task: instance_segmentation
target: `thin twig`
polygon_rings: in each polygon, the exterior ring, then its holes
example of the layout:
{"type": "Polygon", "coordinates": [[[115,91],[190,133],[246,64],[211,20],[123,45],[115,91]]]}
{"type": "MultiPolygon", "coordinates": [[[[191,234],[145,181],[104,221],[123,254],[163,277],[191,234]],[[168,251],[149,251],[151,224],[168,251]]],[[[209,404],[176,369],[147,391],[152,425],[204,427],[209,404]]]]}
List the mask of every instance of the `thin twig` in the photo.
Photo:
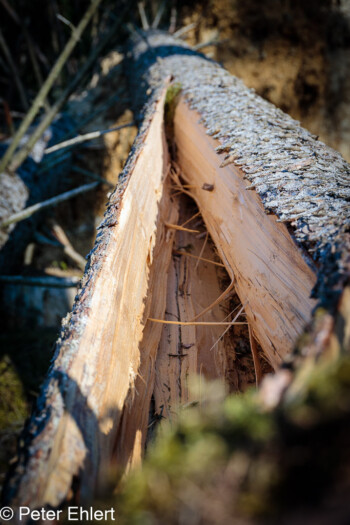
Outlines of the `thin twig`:
{"type": "MultiPolygon", "coordinates": [[[[94,63],[110,39],[114,37],[117,30],[122,23],[124,19],[127,9],[124,9],[123,13],[117,21],[113,25],[105,36],[93,50],[81,69],[77,73],[72,82],[65,90],[61,96],[39,124],[28,141],[18,153],[13,158],[9,167],[10,171],[15,171],[27,157],[37,141],[54,119],[56,115],[64,105],[70,96],[75,90],[83,79],[90,68],[94,63]]],[[[0,164],[0,173],[2,168],[0,164]]],[[[7,155],[7,150],[4,157],[7,155]]]]}
{"type": "Polygon", "coordinates": [[[140,16],[142,26],[143,30],[148,30],[150,26],[149,25],[143,2],[139,2],[138,4],[138,8],[140,16]]]}
{"type": "Polygon", "coordinates": [[[72,32],[75,31],[76,27],[65,17],[59,13],[57,13],[56,16],[57,19],[59,20],[71,29],[72,32]]]}
{"type": "Polygon", "coordinates": [[[193,46],[193,49],[197,51],[206,47],[212,46],[216,46],[221,45],[227,42],[227,40],[225,39],[219,40],[216,38],[200,43],[196,44],[198,45],[193,46]]]}
{"type": "Polygon", "coordinates": [[[35,213],[50,206],[54,206],[79,194],[92,190],[98,186],[99,182],[96,182],[84,185],[54,197],[31,206],[14,214],[7,219],[0,223],[0,229],[8,226],[11,224],[19,222],[31,216],[35,213]]]}
{"type": "Polygon", "coordinates": [[[198,25],[198,22],[193,22],[195,23],[188,24],[188,25],[183,27],[176,31],[173,35],[175,38],[179,38],[193,29],[198,25]]]}
{"type": "MultiPolygon", "coordinates": [[[[42,86],[26,116],[1,161],[0,166],[0,173],[4,171],[7,167],[12,158],[12,156],[26,132],[36,116],[49,92],[52,86],[58,77],[67,60],[80,38],[92,16],[102,0],[92,0],[90,5],[76,29],[73,33],[42,86]]],[[[15,156],[11,164],[11,168],[14,172],[27,156],[36,142],[43,132],[48,127],[59,110],[65,102],[72,91],[68,88],[46,116],[38,127],[36,131],[26,144],[15,156]],[[45,125],[42,130],[43,122],[45,125]]],[[[77,76],[82,73],[80,71],[77,76]]]]}
{"type": "MultiPolygon", "coordinates": [[[[28,49],[30,59],[32,63],[34,74],[36,78],[39,90],[44,82],[38,62],[35,49],[32,41],[26,27],[23,27],[23,31],[26,42],[28,49]]],[[[49,111],[50,105],[47,98],[43,98],[43,105],[46,111],[49,111]]]]}
{"type": "Polygon", "coordinates": [[[62,244],[64,248],[64,252],[69,258],[73,260],[82,271],[84,271],[86,264],[85,258],[76,251],[70,242],[66,234],[61,226],[57,224],[53,224],[52,231],[57,240],[62,244]]]}
{"type": "Polygon", "coordinates": [[[202,214],[201,213],[199,210],[198,212],[193,215],[193,216],[188,219],[183,223],[182,224],[181,226],[186,226],[186,224],[187,224],[202,214]]]}
{"type": "Polygon", "coordinates": [[[6,9],[8,13],[17,24],[21,25],[21,22],[17,14],[14,10],[12,6],[11,7],[7,0],[0,0],[0,1],[5,9],[6,9]]]}
{"type": "Polygon", "coordinates": [[[173,35],[176,29],[177,17],[177,11],[176,7],[172,7],[170,17],[170,22],[168,32],[173,35]]]}
{"type": "Polygon", "coordinates": [[[44,157],[44,159],[41,164],[39,170],[38,168],[38,173],[39,175],[46,172],[50,170],[59,164],[63,163],[69,159],[71,159],[72,154],[69,150],[68,152],[62,152],[57,156],[52,158],[50,157],[44,157]]]}
{"type": "Polygon", "coordinates": [[[44,153],[47,154],[52,153],[61,149],[76,145],[86,141],[89,141],[102,136],[106,134],[126,128],[135,125],[134,121],[129,123],[125,124],[108,129],[103,130],[99,130],[91,132],[81,135],[79,135],[71,139],[64,141],[46,149],[45,149],[44,153]]]}
{"type": "Polygon", "coordinates": [[[76,287],[81,279],[79,278],[66,278],[50,276],[37,277],[25,276],[8,276],[0,275],[0,282],[8,284],[18,285],[35,286],[43,287],[62,288],[76,287]]]}
{"type": "Polygon", "coordinates": [[[120,99],[120,95],[125,91],[121,89],[111,97],[105,102],[96,108],[96,110],[90,113],[87,117],[82,120],[65,134],[62,138],[63,140],[67,140],[71,138],[81,129],[93,120],[99,115],[105,111],[117,101],[119,100],[122,102],[130,100],[127,98],[120,99]]]}
{"type": "Polygon", "coordinates": [[[209,311],[216,306],[216,305],[221,303],[228,295],[232,290],[234,288],[235,280],[233,277],[232,281],[225,291],[212,303],[201,312],[195,316],[192,320],[193,321],[197,319],[209,311]]]}
{"type": "MultiPolygon", "coordinates": [[[[230,326],[229,325],[216,341],[209,350],[209,352],[213,350],[213,349],[224,336],[228,331],[230,328],[230,326]]],[[[243,310],[245,305],[242,305],[242,306],[238,313],[233,320],[234,323],[237,319],[238,319],[241,314],[243,310]]],[[[225,317],[225,319],[231,315],[233,315],[234,311],[239,307],[237,307],[225,317]]]]}
{"type": "MultiPolygon", "coordinates": [[[[38,62],[36,57],[37,51],[25,25],[22,22],[20,18],[15,11],[12,6],[10,6],[7,0],[0,0],[0,1],[11,17],[15,22],[18,25],[22,28],[28,49],[30,58],[33,66],[34,73],[36,77],[38,84],[39,90],[43,83],[43,80],[38,62]]],[[[49,107],[48,99],[44,99],[44,105],[47,111],[49,107]]]]}
{"type": "Polygon", "coordinates": [[[249,323],[245,322],[233,322],[235,321],[227,322],[195,322],[189,321],[191,322],[184,322],[172,321],[150,318],[148,318],[148,322],[149,321],[157,323],[174,325],[189,326],[225,326],[242,325],[246,325],[249,323]]]}
{"type": "Polygon", "coordinates": [[[9,107],[8,103],[4,99],[0,99],[3,105],[5,117],[6,122],[9,129],[9,132],[11,136],[14,134],[15,130],[13,122],[12,114],[9,107]]]}
{"type": "Polygon", "coordinates": [[[164,222],[164,225],[168,228],[180,231],[183,231],[191,233],[199,233],[199,231],[197,230],[190,229],[182,227],[183,226],[173,224],[166,222],[164,222]]]}
{"type": "Polygon", "coordinates": [[[249,340],[252,354],[255,372],[256,382],[257,389],[261,381],[262,377],[261,365],[259,357],[255,338],[254,337],[250,324],[248,323],[249,340]]]}
{"type": "Polygon", "coordinates": [[[194,255],[185,251],[179,250],[173,250],[173,253],[181,255],[185,255],[185,256],[200,260],[220,267],[224,267],[225,269],[225,265],[212,260],[194,255]]]}
{"type": "Polygon", "coordinates": [[[110,187],[114,189],[115,187],[116,186],[102,177],[96,174],[78,166],[72,166],[71,170],[78,173],[82,174],[110,187]]]}
{"type": "Polygon", "coordinates": [[[163,0],[160,4],[155,17],[152,24],[152,29],[157,29],[164,12],[166,4],[166,0],[163,0]]]}
{"type": "MultiPolygon", "coordinates": [[[[203,258],[202,257],[202,256],[204,252],[208,239],[209,235],[208,230],[206,233],[205,239],[200,252],[199,254],[199,258],[203,258]]],[[[199,259],[198,260],[195,266],[195,271],[197,271],[199,265],[200,259],[199,259]]]]}

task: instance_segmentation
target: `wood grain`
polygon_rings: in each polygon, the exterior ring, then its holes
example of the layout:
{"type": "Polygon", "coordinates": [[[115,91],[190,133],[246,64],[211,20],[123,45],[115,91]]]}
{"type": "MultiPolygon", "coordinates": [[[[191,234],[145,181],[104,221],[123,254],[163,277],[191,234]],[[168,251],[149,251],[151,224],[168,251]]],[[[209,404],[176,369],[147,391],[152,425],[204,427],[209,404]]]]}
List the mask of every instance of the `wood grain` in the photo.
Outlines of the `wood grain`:
{"type": "Polygon", "coordinates": [[[144,328],[142,340],[140,347],[140,365],[134,389],[129,394],[124,407],[121,424],[116,441],[116,451],[114,460],[119,469],[123,471],[140,465],[145,449],[149,419],[150,404],[155,382],[155,363],[163,326],[147,321],[148,317],[164,318],[166,306],[166,296],[169,267],[171,261],[175,231],[169,229],[165,226],[166,222],[176,223],[178,219],[178,203],[170,197],[169,181],[164,184],[164,191],[157,223],[157,233],[148,287],[149,291],[146,301],[144,316],[144,328]]]}
{"type": "MultiPolygon", "coordinates": [[[[180,406],[199,399],[194,399],[190,386],[191,379],[197,374],[207,379],[225,379],[226,369],[226,360],[224,344],[220,337],[226,328],[221,326],[192,326],[164,325],[156,363],[156,376],[154,396],[156,413],[167,419],[174,420],[180,406]]],[[[175,237],[175,244],[176,252],[170,265],[167,292],[166,319],[172,321],[188,321],[198,314],[215,301],[223,293],[218,273],[221,269],[205,261],[198,261],[194,258],[178,255],[180,249],[187,247],[192,255],[199,255],[202,249],[204,239],[193,233],[178,230],[175,237]]],[[[217,304],[200,318],[205,322],[213,322],[223,320],[227,306],[227,300],[223,300],[221,304],[217,304]]],[[[188,201],[182,201],[182,208],[180,212],[180,222],[186,221],[194,212],[188,201]]],[[[212,246],[207,242],[203,253],[205,258],[215,261],[215,252],[212,246]]]]}
{"type": "Polygon", "coordinates": [[[189,108],[185,101],[181,100],[175,112],[174,128],[178,159],[186,182],[194,186],[191,190],[213,239],[231,277],[235,276],[237,281],[236,289],[242,303],[246,303],[245,309],[255,336],[259,341],[271,364],[275,369],[280,364],[283,357],[290,351],[309,320],[315,301],[309,296],[317,278],[291,237],[286,226],[276,221],[276,217],[265,213],[259,197],[254,191],[247,191],[242,171],[233,164],[220,168],[224,156],[215,152],[218,142],[207,135],[205,127],[200,123],[200,115],[189,108]],[[203,184],[214,185],[214,190],[209,192],[202,189],[203,184]]]}
{"type": "Polygon", "coordinates": [[[163,185],[169,162],[163,123],[164,92],[157,105],[120,203],[116,220],[111,223],[109,241],[94,269],[93,283],[86,293],[84,288],[77,300],[78,307],[82,304],[84,293],[90,294],[89,305],[76,309],[77,327],[71,338],[58,341],[57,350],[44,395],[44,408],[40,417],[40,430],[31,443],[25,466],[18,474],[20,479],[13,505],[28,505],[33,508],[49,505],[56,507],[68,497],[75,476],[79,476],[79,494],[82,502],[90,501],[97,487],[102,488],[106,481],[121,416],[128,395],[134,388],[140,362],[140,344],[143,338],[145,301],[148,294],[149,278],[155,244],[159,206],[163,196],[163,185]]]}

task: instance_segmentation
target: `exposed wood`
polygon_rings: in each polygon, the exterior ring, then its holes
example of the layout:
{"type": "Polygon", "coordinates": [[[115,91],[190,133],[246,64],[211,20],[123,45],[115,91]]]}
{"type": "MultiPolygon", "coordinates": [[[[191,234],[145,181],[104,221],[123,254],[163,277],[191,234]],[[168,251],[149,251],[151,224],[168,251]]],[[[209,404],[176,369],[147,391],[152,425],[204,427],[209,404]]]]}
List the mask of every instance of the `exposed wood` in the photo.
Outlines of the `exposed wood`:
{"type": "Polygon", "coordinates": [[[173,252],[179,255],[183,255],[187,257],[191,257],[196,259],[202,261],[218,266],[223,267],[225,267],[225,265],[221,263],[201,257],[197,256],[182,250],[176,250],[173,252]]]}
{"type": "MultiPolygon", "coordinates": [[[[156,414],[171,420],[175,418],[179,406],[194,401],[188,383],[192,376],[196,374],[203,374],[207,379],[225,378],[225,351],[223,341],[219,341],[217,345],[213,348],[214,343],[218,340],[222,332],[219,324],[224,317],[223,308],[228,306],[224,299],[220,305],[215,304],[211,310],[204,314],[202,323],[186,323],[187,319],[192,319],[207,306],[215,301],[222,291],[216,267],[202,260],[196,270],[197,259],[182,256],[173,256],[169,271],[166,314],[166,324],[163,330],[156,363],[156,380],[154,393],[156,414]]],[[[194,255],[201,252],[202,242],[191,232],[177,231],[174,244],[179,247],[191,245],[194,255]]],[[[208,244],[204,253],[207,259],[215,258],[213,249],[208,244]]],[[[182,215],[179,220],[187,218],[182,215]]],[[[190,212],[183,210],[188,216],[190,212]]]]}
{"type": "Polygon", "coordinates": [[[257,347],[256,341],[252,332],[252,328],[248,325],[249,335],[249,340],[252,354],[253,358],[254,366],[256,381],[256,386],[258,387],[261,382],[262,378],[262,374],[260,361],[258,352],[257,347]]]}
{"type": "Polygon", "coordinates": [[[140,344],[143,334],[143,319],[152,254],[155,244],[159,204],[163,195],[163,181],[167,172],[168,161],[163,128],[164,93],[156,106],[153,118],[139,140],[139,147],[126,168],[130,171],[113,197],[119,204],[111,204],[88,269],[66,330],[57,346],[55,360],[47,381],[37,416],[32,417],[30,454],[26,461],[25,472],[20,468],[12,479],[15,506],[27,502],[32,508],[48,504],[56,507],[66,498],[71,488],[73,477],[80,475],[80,494],[83,501],[91,496],[100,480],[103,483],[113,451],[120,419],[129,390],[133,390],[140,362],[140,344]],[[35,429],[43,416],[45,422],[38,434],[35,429]]]}
{"type": "MultiPolygon", "coordinates": [[[[334,315],[340,289],[345,285],[350,273],[349,263],[350,237],[348,230],[349,200],[349,166],[339,153],[329,148],[287,115],[249,89],[238,79],[231,75],[216,63],[193,51],[189,46],[167,34],[150,31],[141,35],[134,35],[129,47],[132,60],[129,68],[130,88],[134,94],[135,108],[139,111],[149,96],[155,96],[167,77],[172,77],[174,83],[167,110],[171,120],[180,90],[190,107],[198,112],[202,129],[216,140],[217,153],[223,153],[222,168],[232,165],[242,172],[242,176],[251,182],[248,187],[256,192],[262,204],[261,214],[275,212],[279,222],[288,223],[292,235],[308,255],[308,262],[317,261],[317,286],[313,293],[314,297],[334,315]]],[[[211,184],[210,177],[203,184],[211,184]]]]}
{"type": "Polygon", "coordinates": [[[189,108],[183,100],[178,105],[175,114],[174,127],[179,162],[186,182],[197,186],[191,191],[199,207],[211,235],[231,277],[236,277],[236,288],[242,303],[247,301],[246,308],[248,320],[271,363],[275,368],[280,364],[282,359],[293,347],[297,338],[311,318],[312,309],[317,302],[309,297],[316,280],[316,276],[306,262],[290,235],[286,226],[277,222],[276,217],[265,213],[261,201],[255,192],[246,190],[247,183],[243,179],[243,172],[233,164],[221,168],[222,156],[215,152],[218,143],[208,135],[203,125],[199,123],[200,115],[189,108]],[[205,183],[215,184],[213,192],[203,191],[200,187],[205,183]]]}
{"type": "Polygon", "coordinates": [[[347,267],[346,230],[343,219],[347,209],[345,185],[339,184],[330,197],[324,184],[315,197],[314,169],[328,165],[334,180],[346,181],[347,165],[291,120],[253,94],[222,69],[169,36],[134,32],[133,58],[135,70],[131,67],[130,89],[135,101],[135,110],[150,95],[140,131],[117,188],[112,195],[77,298],[57,346],[55,358],[38,405],[27,430],[25,446],[9,485],[14,505],[57,506],[66,501],[75,478],[81,502],[89,500],[98,486],[103,487],[112,457],[122,470],[139,464],[145,449],[150,407],[153,418],[175,419],[179,408],[198,401],[190,388],[190,376],[225,379],[231,390],[241,391],[237,355],[234,345],[235,330],[245,332],[250,370],[246,373],[245,384],[259,383],[266,363],[260,363],[257,339],[270,363],[278,370],[273,401],[277,404],[290,385],[295,371],[278,368],[301,334],[306,337],[288,361],[297,367],[298,360],[317,358],[325,350],[337,352],[349,343],[348,322],[341,319],[349,314],[349,301],[345,291],[335,313],[334,298],[345,285],[347,267]],[[164,129],[164,103],[167,98],[165,117],[170,137],[173,132],[184,184],[177,169],[171,170],[164,129]],[[317,214],[295,197],[296,189],[317,199],[317,214]],[[196,221],[188,228],[184,227],[197,216],[186,196],[194,197],[206,225],[196,221]],[[226,293],[231,278],[239,295],[233,310],[226,293]],[[297,143],[296,159],[282,140],[286,130],[297,143]],[[321,262],[318,276],[308,263],[314,252],[321,262]],[[328,309],[311,316],[317,301],[326,303],[328,309]],[[222,279],[223,269],[212,263],[219,253],[227,271],[222,279]],[[176,82],[180,82],[183,95],[175,111],[176,101],[176,82]],[[279,221],[292,222],[299,247],[286,225],[279,221]],[[309,156],[316,150],[321,153],[312,167],[309,156]],[[166,94],[167,80],[173,76],[176,81],[166,94]],[[316,299],[309,298],[318,277],[316,299]],[[330,284],[325,278],[335,269],[335,278],[330,284]],[[250,178],[252,191],[248,191],[244,177],[250,178]],[[230,103],[229,117],[222,111],[230,103]],[[180,255],[187,248],[192,256],[180,255]],[[308,226],[306,234],[299,219],[308,226]],[[168,195],[173,182],[174,195],[168,195]],[[179,193],[179,212],[175,196],[179,193]],[[276,216],[265,213],[274,209],[276,216]]]}
{"type": "Polygon", "coordinates": [[[130,393],[124,408],[121,423],[116,442],[115,461],[119,469],[128,469],[139,464],[144,454],[149,420],[149,410],[154,388],[156,370],[155,365],[159,343],[163,329],[163,325],[156,325],[147,320],[151,315],[163,318],[165,313],[166,305],[166,292],[169,268],[175,233],[164,226],[166,221],[177,222],[178,218],[178,206],[169,196],[169,182],[164,189],[164,196],[160,204],[160,211],[158,220],[157,235],[153,258],[153,263],[150,271],[149,290],[152,292],[148,295],[144,314],[144,322],[145,326],[140,347],[140,364],[134,388],[130,393]]]}

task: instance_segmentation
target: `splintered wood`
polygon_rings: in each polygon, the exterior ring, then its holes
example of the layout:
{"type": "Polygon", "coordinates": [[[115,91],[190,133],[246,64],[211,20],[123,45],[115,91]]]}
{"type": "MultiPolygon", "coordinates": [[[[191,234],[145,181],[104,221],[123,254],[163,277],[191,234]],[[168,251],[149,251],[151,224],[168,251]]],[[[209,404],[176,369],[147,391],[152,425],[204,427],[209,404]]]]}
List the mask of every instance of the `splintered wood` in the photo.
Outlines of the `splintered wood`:
{"type": "Polygon", "coordinates": [[[311,291],[316,281],[316,276],[296,246],[285,225],[277,222],[275,216],[265,214],[261,201],[255,192],[246,190],[247,184],[240,169],[233,165],[223,166],[221,156],[216,153],[217,142],[207,134],[204,126],[199,121],[201,116],[189,108],[185,101],[180,101],[175,112],[174,127],[179,162],[185,181],[193,186],[191,193],[197,203],[207,227],[231,277],[236,276],[236,290],[242,301],[247,301],[246,308],[247,317],[253,333],[256,337],[273,367],[277,368],[288,352],[292,350],[296,340],[311,318],[316,301],[310,298],[311,291]],[[210,184],[215,188],[210,192],[203,189],[204,184],[210,184]]]}
{"type": "MultiPolygon", "coordinates": [[[[208,242],[208,234],[191,199],[172,197],[169,192],[169,180],[165,184],[157,226],[157,235],[150,275],[149,288],[144,315],[145,326],[140,347],[140,366],[134,389],[130,391],[124,407],[121,423],[116,441],[115,462],[121,470],[128,470],[142,461],[149,433],[149,427],[161,419],[173,420],[181,407],[192,401],[199,401],[193,398],[190,386],[191,379],[197,375],[206,379],[223,379],[230,383],[230,372],[226,364],[235,360],[234,345],[228,342],[223,336],[231,327],[224,328],[218,324],[224,319],[229,320],[229,294],[220,300],[228,277],[211,242],[208,242]],[[199,316],[204,323],[199,326],[183,326],[179,324],[199,316]],[[151,319],[177,321],[170,325],[153,322],[151,319]],[[152,404],[153,408],[150,422],[149,411],[152,404]],[[191,228],[185,228],[182,224],[188,224],[191,228]]],[[[239,390],[247,382],[242,378],[228,387],[239,390]]],[[[237,317],[242,318],[243,306],[237,317]]]]}
{"type": "Polygon", "coordinates": [[[175,186],[170,194],[170,180],[166,181],[157,224],[157,235],[150,273],[149,288],[144,315],[145,326],[140,347],[140,366],[134,389],[130,391],[124,407],[121,423],[116,441],[115,462],[122,471],[127,471],[141,462],[150,435],[156,422],[165,419],[173,422],[181,407],[201,400],[194,397],[191,381],[196,375],[205,380],[221,379],[226,382],[228,390],[240,391],[255,382],[254,368],[249,346],[248,328],[244,315],[244,308],[239,302],[234,312],[230,312],[232,296],[238,301],[229,278],[219,258],[193,201],[186,196],[176,196],[178,189],[184,190],[177,169],[174,165],[170,171],[175,186]],[[235,332],[240,345],[244,340],[248,350],[240,370],[235,344],[235,332]],[[187,321],[201,318],[201,324],[186,326],[187,321]],[[239,326],[230,324],[240,318],[239,326]],[[226,322],[230,325],[225,327],[219,325],[226,322]]]}
{"type": "MultiPolygon", "coordinates": [[[[114,450],[122,413],[134,387],[140,364],[140,345],[144,336],[145,298],[152,295],[149,280],[157,234],[157,224],[169,162],[164,132],[163,117],[164,94],[156,104],[153,118],[147,130],[147,137],[140,140],[140,147],[125,170],[124,177],[111,198],[105,221],[101,228],[84,277],[81,289],[57,345],[53,363],[36,409],[27,428],[31,445],[20,456],[19,464],[10,482],[13,506],[29,505],[35,508],[46,505],[57,506],[67,499],[75,476],[79,476],[79,492],[81,500],[88,501],[99,487],[104,486],[114,450]]],[[[160,331],[158,327],[153,327],[155,334],[160,331]]],[[[161,307],[161,293],[157,299],[161,307]]]]}
{"type": "Polygon", "coordinates": [[[140,347],[140,365],[134,388],[129,394],[124,407],[121,424],[116,442],[116,462],[121,469],[127,469],[140,462],[144,451],[147,434],[150,402],[153,394],[155,379],[155,365],[160,337],[163,329],[162,325],[153,323],[146,320],[151,316],[159,318],[164,318],[166,307],[166,294],[168,271],[172,253],[175,231],[167,229],[165,225],[167,221],[176,223],[178,219],[178,205],[170,196],[169,182],[165,182],[164,196],[161,202],[157,231],[156,243],[153,255],[153,263],[151,267],[149,286],[150,293],[147,297],[144,315],[145,326],[140,347]]]}
{"type": "MultiPolygon", "coordinates": [[[[222,326],[213,326],[208,323],[223,321],[226,304],[224,300],[220,305],[216,305],[201,318],[203,322],[209,324],[200,326],[164,325],[156,363],[156,380],[154,396],[156,414],[171,419],[175,416],[180,405],[184,405],[192,400],[189,385],[189,381],[195,374],[199,374],[208,379],[225,378],[225,355],[223,341],[218,340],[223,331],[222,326]]],[[[204,240],[202,234],[194,234],[183,230],[177,232],[175,238],[175,251],[170,265],[167,289],[167,302],[165,319],[170,321],[183,322],[189,321],[220,296],[222,289],[216,266],[208,262],[178,254],[183,251],[192,255],[201,254],[204,240]]],[[[180,223],[186,221],[193,213],[193,207],[185,200],[180,213],[180,223]]],[[[204,258],[215,262],[216,255],[212,247],[205,243],[204,258]]],[[[201,220],[199,221],[192,226],[200,228],[201,220]]]]}

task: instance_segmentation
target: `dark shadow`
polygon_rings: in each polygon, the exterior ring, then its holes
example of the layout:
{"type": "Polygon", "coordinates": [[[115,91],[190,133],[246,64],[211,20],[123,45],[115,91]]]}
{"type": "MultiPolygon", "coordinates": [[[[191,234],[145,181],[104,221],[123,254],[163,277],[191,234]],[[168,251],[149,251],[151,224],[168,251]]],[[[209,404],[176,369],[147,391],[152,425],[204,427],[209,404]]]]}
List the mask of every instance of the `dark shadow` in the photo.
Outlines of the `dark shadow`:
{"type": "MultiPolygon", "coordinates": [[[[74,480],[74,493],[70,500],[78,499],[82,503],[88,503],[96,490],[95,483],[97,476],[97,469],[100,465],[100,453],[105,450],[108,436],[100,431],[100,423],[90,406],[87,399],[76,382],[66,373],[54,368],[42,388],[41,393],[31,416],[27,421],[18,441],[17,462],[11,465],[5,481],[1,499],[2,505],[10,505],[15,498],[25,469],[31,457],[29,451],[34,439],[38,439],[38,436],[55,423],[57,416],[53,410],[60,412],[59,403],[55,406],[47,403],[46,395],[50,383],[57,381],[64,404],[63,411],[67,412],[72,416],[82,435],[87,452],[84,463],[81,468],[85,475],[85,482],[82,488],[79,482],[79,474],[74,480]]],[[[120,412],[116,409],[112,409],[104,417],[116,420],[120,412]]],[[[30,493],[30,486],[27,491],[30,493]]]]}

